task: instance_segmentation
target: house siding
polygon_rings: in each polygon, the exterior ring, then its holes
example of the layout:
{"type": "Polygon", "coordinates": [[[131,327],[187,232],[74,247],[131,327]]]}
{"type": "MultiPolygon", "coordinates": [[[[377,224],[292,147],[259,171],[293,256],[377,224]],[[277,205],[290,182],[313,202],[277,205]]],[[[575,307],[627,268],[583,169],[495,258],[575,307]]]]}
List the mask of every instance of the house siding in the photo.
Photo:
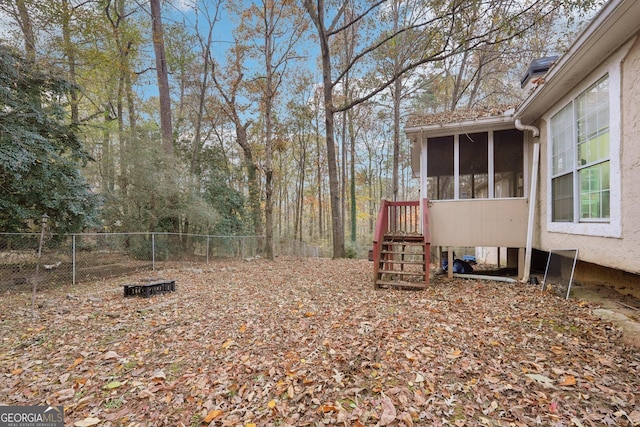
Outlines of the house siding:
{"type": "Polygon", "coordinates": [[[610,237],[553,231],[549,231],[548,197],[551,193],[549,186],[549,164],[548,115],[536,123],[541,132],[540,180],[536,213],[537,218],[534,236],[534,247],[546,251],[554,249],[578,248],[580,260],[599,265],[638,274],[640,270],[640,261],[638,257],[640,252],[640,37],[633,43],[623,58],[621,65],[620,91],[621,95],[620,106],[620,154],[611,152],[611,156],[619,156],[621,205],[620,212],[620,236],[610,237]]]}

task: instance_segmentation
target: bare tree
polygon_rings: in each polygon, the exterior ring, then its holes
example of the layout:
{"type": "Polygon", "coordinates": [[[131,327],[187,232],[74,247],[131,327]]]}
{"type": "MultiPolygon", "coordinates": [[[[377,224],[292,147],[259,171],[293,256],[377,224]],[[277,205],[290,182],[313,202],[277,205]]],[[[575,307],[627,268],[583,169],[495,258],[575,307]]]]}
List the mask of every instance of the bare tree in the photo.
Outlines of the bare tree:
{"type": "Polygon", "coordinates": [[[253,229],[256,234],[262,234],[263,229],[261,219],[259,166],[254,150],[248,139],[248,129],[253,124],[253,120],[241,117],[246,110],[246,106],[242,105],[240,100],[244,86],[246,85],[243,64],[246,53],[246,47],[236,42],[234,46],[229,52],[229,57],[226,68],[222,69],[218,66],[210,51],[210,59],[212,66],[211,73],[213,82],[219,94],[223,100],[222,110],[227,117],[234,125],[237,144],[241,147],[244,157],[244,163],[247,170],[247,177],[249,193],[249,202],[251,209],[251,217],[253,229]]]}
{"type": "MultiPolygon", "coordinates": [[[[326,141],[329,166],[329,179],[332,219],[333,257],[338,258],[345,256],[344,237],[344,223],[341,214],[341,205],[335,149],[334,116],[372,98],[393,84],[406,73],[424,64],[441,62],[446,59],[490,44],[499,45],[522,35],[539,21],[564,6],[566,2],[558,0],[534,0],[530,2],[510,2],[513,6],[500,18],[499,25],[482,26],[477,32],[465,31],[462,36],[457,32],[461,18],[474,12],[478,2],[451,0],[436,2],[423,2],[415,19],[395,27],[389,25],[380,17],[389,0],[375,0],[367,2],[354,2],[354,7],[359,6],[360,10],[351,12],[351,19],[341,20],[352,3],[348,0],[326,4],[324,0],[304,0],[303,4],[317,32],[323,75],[326,141]],[[414,55],[398,66],[389,74],[380,79],[369,91],[356,98],[346,100],[339,106],[335,101],[333,91],[356,66],[398,41],[401,35],[413,33],[420,41],[414,55]],[[380,24],[375,28],[376,36],[362,38],[368,42],[361,46],[350,62],[335,69],[332,60],[332,39],[363,20],[374,21],[380,24]]],[[[479,16],[485,16],[482,11],[490,10],[494,5],[493,1],[481,2],[483,8],[479,16]]]]}
{"type": "Polygon", "coordinates": [[[163,148],[171,167],[175,166],[171,105],[170,89],[168,81],[168,73],[161,13],[160,0],[149,0],[150,2],[152,25],[152,38],[155,54],[156,68],[160,105],[160,119],[162,140],[163,148]]]}
{"type": "Polygon", "coordinates": [[[264,126],[264,135],[265,157],[264,161],[265,189],[265,257],[272,260],[274,256],[273,239],[273,208],[274,204],[273,193],[273,180],[274,168],[273,164],[274,116],[274,104],[287,74],[287,69],[290,64],[297,56],[295,49],[306,28],[306,24],[294,2],[262,0],[257,2],[251,2],[242,14],[243,20],[237,32],[238,36],[243,39],[250,47],[251,51],[263,61],[264,69],[258,70],[255,81],[258,89],[264,126]]]}

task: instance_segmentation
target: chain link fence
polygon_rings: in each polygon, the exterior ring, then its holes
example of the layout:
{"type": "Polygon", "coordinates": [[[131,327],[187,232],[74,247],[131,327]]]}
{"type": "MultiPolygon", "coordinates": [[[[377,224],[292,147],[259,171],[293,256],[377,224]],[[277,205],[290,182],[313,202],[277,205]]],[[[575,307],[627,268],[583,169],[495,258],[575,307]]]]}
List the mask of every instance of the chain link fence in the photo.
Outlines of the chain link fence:
{"type": "MultiPolygon", "coordinates": [[[[37,284],[39,288],[54,285],[85,282],[124,275],[139,271],[170,268],[182,265],[205,265],[211,261],[224,258],[253,259],[261,257],[264,245],[264,236],[218,236],[166,233],[93,233],[71,234],[45,234],[41,251],[39,251],[40,233],[0,233],[0,290],[20,288],[28,284],[37,284]]],[[[303,242],[291,240],[282,240],[275,243],[275,254],[284,256],[315,257],[323,256],[321,249],[303,242]]]]}

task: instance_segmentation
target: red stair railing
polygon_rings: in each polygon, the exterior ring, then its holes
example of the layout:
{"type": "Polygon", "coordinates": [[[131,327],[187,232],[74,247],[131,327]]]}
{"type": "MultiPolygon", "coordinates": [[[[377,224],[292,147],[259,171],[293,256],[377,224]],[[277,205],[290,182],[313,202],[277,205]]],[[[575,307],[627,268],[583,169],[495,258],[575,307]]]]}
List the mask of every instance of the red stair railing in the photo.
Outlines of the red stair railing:
{"type": "MultiPolygon", "coordinates": [[[[429,262],[430,238],[427,208],[427,199],[423,199],[424,212],[420,213],[420,201],[407,201],[393,202],[382,199],[374,233],[373,248],[374,274],[375,280],[377,280],[380,264],[380,259],[385,236],[392,236],[396,238],[415,236],[415,237],[422,236],[422,240],[425,247],[425,268],[426,284],[428,284],[429,278],[429,262]]],[[[390,264],[385,264],[388,269],[390,264]]]]}

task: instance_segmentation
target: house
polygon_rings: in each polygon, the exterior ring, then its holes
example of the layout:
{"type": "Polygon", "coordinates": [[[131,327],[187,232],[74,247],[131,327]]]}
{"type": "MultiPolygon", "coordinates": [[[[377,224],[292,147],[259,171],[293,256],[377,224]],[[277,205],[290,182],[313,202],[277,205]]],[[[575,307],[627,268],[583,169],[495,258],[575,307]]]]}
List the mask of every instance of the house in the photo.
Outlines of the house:
{"type": "Polygon", "coordinates": [[[400,217],[397,210],[407,203],[419,204],[422,240],[412,234],[412,239],[420,242],[425,286],[428,281],[429,252],[437,256],[455,247],[500,248],[508,266],[517,268],[520,280],[528,280],[533,257],[559,249],[578,248],[577,280],[623,279],[640,284],[640,2],[633,0],[611,0],[605,4],[564,55],[547,62],[549,69],[543,76],[539,70],[522,84],[527,92],[521,104],[418,118],[408,123],[405,131],[412,144],[414,173],[419,174],[422,199],[418,202],[384,202],[378,221],[378,234],[374,238],[375,280],[384,283],[383,272],[393,272],[387,278],[405,270],[402,236],[406,231],[389,232],[400,217]],[[385,232],[393,238],[384,239],[385,232]]]}

